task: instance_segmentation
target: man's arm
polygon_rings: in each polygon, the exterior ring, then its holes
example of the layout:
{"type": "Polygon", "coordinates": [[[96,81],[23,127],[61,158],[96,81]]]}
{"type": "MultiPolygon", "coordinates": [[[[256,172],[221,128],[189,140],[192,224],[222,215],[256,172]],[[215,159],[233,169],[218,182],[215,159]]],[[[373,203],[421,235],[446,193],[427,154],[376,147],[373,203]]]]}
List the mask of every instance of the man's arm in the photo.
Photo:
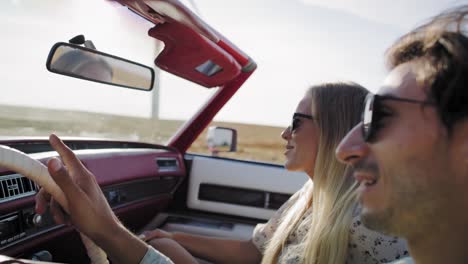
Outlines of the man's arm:
{"type": "MultiPolygon", "coordinates": [[[[58,222],[68,222],[67,219],[81,232],[92,240],[105,251],[113,263],[127,263],[132,264],[139,263],[148,251],[148,245],[131,233],[123,226],[120,223],[107,202],[94,176],[77,158],[72,151],[55,135],[50,135],[50,141],[51,145],[60,155],[64,164],[57,158],[52,158],[48,163],[48,170],[53,179],[64,193],[68,206],[68,214],[66,215],[53,198],[42,190],[36,196],[36,210],[40,213],[44,210],[48,203],[50,203],[52,213],[58,222]]],[[[169,259],[164,263],[172,263],[169,259]]]]}

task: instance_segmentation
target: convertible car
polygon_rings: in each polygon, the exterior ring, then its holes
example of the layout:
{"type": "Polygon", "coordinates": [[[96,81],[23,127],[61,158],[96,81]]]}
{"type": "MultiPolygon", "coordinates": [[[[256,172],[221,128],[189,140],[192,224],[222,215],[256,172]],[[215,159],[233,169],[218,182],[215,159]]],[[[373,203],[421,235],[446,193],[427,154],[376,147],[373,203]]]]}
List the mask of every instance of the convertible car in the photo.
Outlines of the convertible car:
{"type": "MultiPolygon", "coordinates": [[[[46,61],[35,57],[30,58],[31,65],[42,65],[50,85],[55,82],[62,84],[71,78],[86,90],[89,85],[98,93],[101,88],[111,92],[107,103],[112,104],[114,96],[128,97],[126,103],[136,105],[142,103],[133,98],[133,93],[154,93],[161,70],[184,80],[181,85],[190,84],[191,93],[211,91],[198,109],[184,123],[170,122],[162,123],[156,119],[130,118],[108,115],[106,120],[83,111],[79,117],[66,110],[53,117],[47,109],[1,105],[0,131],[15,135],[0,138],[0,144],[19,150],[44,163],[55,155],[47,140],[48,134],[55,132],[64,137],[66,144],[72,148],[88,169],[94,173],[108,201],[121,221],[133,232],[156,228],[222,237],[249,239],[256,224],[267,220],[306,180],[306,176],[299,173],[289,173],[279,164],[221,157],[220,152],[236,152],[238,131],[232,128],[209,126],[215,116],[256,70],[257,66],[253,58],[245,53],[179,1],[175,0],[115,0],[119,4],[126,7],[125,12],[132,13],[151,25],[147,35],[162,44],[156,55],[147,59],[155,61],[150,67],[122,58],[115,44],[113,55],[104,52],[106,46],[88,40],[82,35],[53,45],[57,40],[52,38],[48,45],[53,46],[46,61]],[[115,129],[112,125],[131,128],[150,136],[145,137],[138,134],[119,140],[107,136],[115,129]],[[214,155],[191,153],[194,142],[201,139],[202,131],[206,147],[214,155]],[[8,125],[18,130],[7,130],[8,125]]],[[[0,254],[16,258],[69,263],[85,263],[90,262],[79,236],[73,227],[55,224],[49,213],[36,215],[34,197],[39,188],[37,184],[16,171],[0,168],[0,254]]],[[[17,89],[28,94],[42,84],[32,85],[17,89]]],[[[63,86],[64,93],[72,97],[80,93],[63,86]]],[[[130,25],[114,24],[113,31],[130,25]]],[[[166,103],[183,104],[183,93],[180,100],[166,103]]],[[[87,32],[72,32],[76,35],[87,32]]],[[[93,4],[87,8],[92,12],[93,4]]],[[[142,25],[129,23],[134,27],[142,25]]],[[[14,50],[17,55],[23,51],[14,50]]],[[[107,5],[111,9],[117,5],[107,5]]]]}

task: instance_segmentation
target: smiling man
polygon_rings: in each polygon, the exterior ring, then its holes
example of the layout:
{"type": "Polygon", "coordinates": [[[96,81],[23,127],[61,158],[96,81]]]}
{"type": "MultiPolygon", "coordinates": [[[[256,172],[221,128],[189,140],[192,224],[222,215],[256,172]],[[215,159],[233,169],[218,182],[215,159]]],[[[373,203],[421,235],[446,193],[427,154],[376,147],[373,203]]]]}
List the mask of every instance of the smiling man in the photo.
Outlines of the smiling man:
{"type": "Polygon", "coordinates": [[[466,35],[468,28],[468,6],[461,6],[438,16],[428,23],[405,35],[390,48],[387,55],[391,71],[377,95],[368,96],[361,123],[348,133],[337,149],[337,157],[342,161],[353,166],[355,179],[360,183],[359,191],[362,208],[362,220],[367,227],[386,233],[404,237],[408,240],[410,251],[415,263],[468,263],[468,232],[466,228],[468,221],[468,39],[466,35]]]}

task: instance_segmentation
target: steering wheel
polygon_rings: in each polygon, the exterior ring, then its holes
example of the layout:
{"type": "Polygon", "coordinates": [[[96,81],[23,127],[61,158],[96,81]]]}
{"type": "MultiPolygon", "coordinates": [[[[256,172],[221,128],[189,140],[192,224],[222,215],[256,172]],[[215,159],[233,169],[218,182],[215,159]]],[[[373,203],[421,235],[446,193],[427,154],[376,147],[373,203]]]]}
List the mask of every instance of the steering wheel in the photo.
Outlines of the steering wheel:
{"type": "MultiPolygon", "coordinates": [[[[4,145],[0,145],[0,166],[20,174],[28,178],[46,190],[64,209],[67,213],[69,207],[63,191],[58,186],[50,175],[46,166],[22,152],[4,145]]],[[[87,251],[88,256],[93,264],[104,264],[108,262],[106,253],[84,234],[80,233],[82,241],[87,251]]]]}

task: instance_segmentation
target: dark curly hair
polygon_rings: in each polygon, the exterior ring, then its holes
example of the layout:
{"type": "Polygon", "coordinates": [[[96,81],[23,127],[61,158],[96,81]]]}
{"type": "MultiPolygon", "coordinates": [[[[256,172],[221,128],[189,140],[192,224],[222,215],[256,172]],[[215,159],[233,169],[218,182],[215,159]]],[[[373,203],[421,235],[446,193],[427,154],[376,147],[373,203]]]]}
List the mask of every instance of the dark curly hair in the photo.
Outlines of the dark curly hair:
{"type": "Polygon", "coordinates": [[[387,59],[389,68],[392,69],[403,63],[418,60],[425,64],[421,72],[427,92],[428,99],[435,102],[440,118],[450,132],[455,124],[459,121],[468,117],[468,39],[467,35],[468,25],[468,5],[463,5],[446,11],[435,17],[426,23],[400,38],[397,42],[392,45],[387,52],[387,59]]]}

